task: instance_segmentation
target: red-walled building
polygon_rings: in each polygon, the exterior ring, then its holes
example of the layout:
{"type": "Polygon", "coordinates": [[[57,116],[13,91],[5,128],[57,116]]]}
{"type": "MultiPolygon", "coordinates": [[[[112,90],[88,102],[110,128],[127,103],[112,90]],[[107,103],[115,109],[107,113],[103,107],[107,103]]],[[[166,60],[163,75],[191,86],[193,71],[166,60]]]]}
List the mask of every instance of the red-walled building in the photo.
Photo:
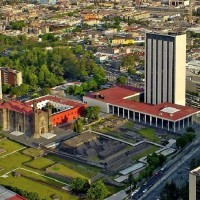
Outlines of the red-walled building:
{"type": "Polygon", "coordinates": [[[79,101],[75,101],[50,95],[45,95],[47,96],[40,97],[34,100],[29,101],[26,102],[26,105],[33,106],[33,102],[35,101],[37,104],[37,108],[40,109],[41,109],[46,106],[47,103],[51,104],[53,107],[54,112],[52,114],[52,124],[53,126],[57,126],[57,125],[70,122],[77,118],[81,115],[83,114],[83,112],[87,105],[86,104],[79,101]]]}

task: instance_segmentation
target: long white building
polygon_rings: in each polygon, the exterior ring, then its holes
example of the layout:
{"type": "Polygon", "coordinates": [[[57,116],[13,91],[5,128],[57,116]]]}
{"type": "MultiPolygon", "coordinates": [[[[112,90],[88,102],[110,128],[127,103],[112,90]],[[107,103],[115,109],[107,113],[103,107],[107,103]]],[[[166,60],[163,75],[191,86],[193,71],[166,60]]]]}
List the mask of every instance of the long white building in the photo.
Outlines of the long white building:
{"type": "Polygon", "coordinates": [[[168,102],[162,103],[156,105],[139,102],[140,100],[140,95],[144,92],[140,89],[137,89],[133,87],[129,86],[116,86],[111,88],[91,93],[83,97],[83,101],[90,106],[99,106],[102,112],[108,113],[137,122],[143,123],[150,126],[159,128],[167,130],[167,131],[176,132],[187,127],[192,126],[194,121],[196,121],[197,115],[200,111],[197,109],[192,107],[173,104],[168,102]]]}

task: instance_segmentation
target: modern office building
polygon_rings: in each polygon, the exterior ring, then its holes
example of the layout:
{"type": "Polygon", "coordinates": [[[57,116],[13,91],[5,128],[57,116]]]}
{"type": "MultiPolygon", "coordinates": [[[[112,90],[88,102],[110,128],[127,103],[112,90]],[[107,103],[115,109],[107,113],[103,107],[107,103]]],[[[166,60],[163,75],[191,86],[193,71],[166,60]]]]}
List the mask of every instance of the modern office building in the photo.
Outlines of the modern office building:
{"type": "Polygon", "coordinates": [[[200,200],[200,167],[197,167],[197,168],[191,171],[190,170],[189,177],[189,200],[200,200]]]}
{"type": "Polygon", "coordinates": [[[146,33],[145,60],[145,102],[150,104],[154,104],[154,105],[166,102],[172,103],[180,105],[185,105],[185,86],[186,68],[185,70],[186,62],[186,34],[176,34],[166,35],[155,33],[146,33]]]}

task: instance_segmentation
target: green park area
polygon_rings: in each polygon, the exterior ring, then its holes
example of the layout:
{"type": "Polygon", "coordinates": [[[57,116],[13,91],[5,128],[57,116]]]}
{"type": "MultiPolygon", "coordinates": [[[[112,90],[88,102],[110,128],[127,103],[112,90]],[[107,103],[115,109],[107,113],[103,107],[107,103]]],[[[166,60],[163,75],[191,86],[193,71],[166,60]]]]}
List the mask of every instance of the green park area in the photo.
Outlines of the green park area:
{"type": "Polygon", "coordinates": [[[31,157],[35,158],[40,156],[44,154],[44,151],[39,149],[31,148],[25,148],[27,149],[23,150],[23,154],[24,154],[31,157]]]}
{"type": "Polygon", "coordinates": [[[89,178],[85,176],[76,171],[65,166],[61,164],[57,164],[55,165],[51,166],[53,167],[48,168],[48,172],[52,172],[57,174],[71,178],[75,178],[78,177],[86,179],[89,178]]]}
{"type": "Polygon", "coordinates": [[[159,142],[160,138],[159,140],[159,137],[156,136],[155,131],[154,129],[148,128],[144,128],[140,130],[139,129],[138,134],[150,141],[155,142],[159,142]]]}
{"type": "Polygon", "coordinates": [[[57,164],[48,169],[49,170],[52,172],[56,173],[73,178],[75,178],[77,177],[89,179],[93,177],[99,173],[100,171],[100,169],[96,167],[89,166],[82,164],[80,164],[76,162],[63,160],[63,159],[55,157],[56,156],[46,156],[50,159],[59,164],[57,164]]]}
{"type": "Polygon", "coordinates": [[[57,167],[64,173],[66,169],[68,175],[73,178],[76,177],[86,178],[90,178],[97,174],[99,169],[83,166],[77,163],[71,162],[66,161],[52,156],[46,157],[37,157],[41,152],[33,149],[29,149],[21,145],[7,139],[0,141],[0,148],[6,150],[2,157],[0,154],[0,185],[16,187],[22,190],[29,192],[34,192],[38,194],[41,199],[52,199],[51,196],[55,194],[60,196],[64,200],[74,200],[79,198],[72,195],[67,191],[62,189],[62,187],[66,186],[65,182],[58,180],[51,176],[51,177],[46,175],[45,170],[48,167],[58,163],[57,167]],[[32,158],[35,157],[35,159],[32,158]]]}
{"type": "Polygon", "coordinates": [[[0,142],[0,148],[5,150],[5,152],[1,154],[0,155],[1,156],[6,155],[4,154],[8,154],[12,152],[20,149],[24,147],[23,146],[19,144],[14,142],[7,139],[1,139],[0,142]]]}
{"type": "Polygon", "coordinates": [[[153,146],[148,147],[150,148],[143,150],[145,151],[140,152],[137,154],[133,156],[133,160],[137,160],[135,161],[139,160],[139,159],[144,157],[155,152],[160,148],[155,146],[151,145],[153,146]]]}
{"type": "Polygon", "coordinates": [[[51,165],[55,164],[55,162],[49,159],[47,159],[43,157],[39,157],[39,158],[33,160],[27,163],[26,162],[26,166],[36,169],[43,170],[41,169],[46,169],[46,168],[51,166],[51,165]]]}

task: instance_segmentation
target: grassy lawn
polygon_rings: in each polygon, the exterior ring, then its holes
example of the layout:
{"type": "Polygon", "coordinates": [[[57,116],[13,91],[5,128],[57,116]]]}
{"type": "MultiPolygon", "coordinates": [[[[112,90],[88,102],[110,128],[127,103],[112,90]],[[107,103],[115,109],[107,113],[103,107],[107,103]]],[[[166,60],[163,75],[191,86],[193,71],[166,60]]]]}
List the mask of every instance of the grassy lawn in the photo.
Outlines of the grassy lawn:
{"type": "Polygon", "coordinates": [[[27,163],[26,162],[26,166],[27,166],[38,169],[44,169],[50,166],[51,165],[55,164],[55,162],[46,158],[40,157],[38,158],[33,160],[27,163]]]}
{"type": "MultiPolygon", "coordinates": [[[[45,172],[37,172],[42,175],[40,175],[33,173],[30,172],[20,168],[21,169],[17,169],[16,171],[25,176],[29,178],[33,178],[33,179],[48,183],[48,184],[52,184],[50,185],[58,187],[63,187],[64,185],[64,184],[53,180],[46,175],[44,175],[48,177],[40,176],[45,174],[43,173],[45,172]]],[[[36,171],[32,170],[30,170],[34,172],[36,171]]],[[[62,180],[61,182],[63,182],[62,180]]]]}
{"type": "Polygon", "coordinates": [[[6,152],[2,153],[0,156],[2,156],[6,154],[10,153],[21,148],[23,148],[23,146],[19,144],[7,139],[4,139],[0,141],[0,148],[2,148],[6,150],[6,152]]]}
{"type": "Polygon", "coordinates": [[[57,194],[61,196],[62,200],[74,200],[78,199],[77,197],[73,196],[66,192],[60,191],[51,187],[41,184],[38,183],[29,179],[22,177],[14,177],[11,175],[10,174],[8,178],[0,178],[0,183],[4,185],[11,185],[11,186],[19,188],[25,190],[29,192],[35,192],[39,195],[40,199],[44,199],[50,200],[51,198],[50,196],[53,194],[57,194]]]}
{"type": "MultiPolygon", "coordinates": [[[[39,170],[34,170],[31,168],[27,167],[22,163],[26,163],[29,162],[33,165],[39,167],[37,168],[43,167],[43,166],[54,162],[45,158],[44,159],[40,158],[37,158],[40,160],[32,160],[32,157],[30,156],[25,155],[20,152],[16,152],[0,159],[0,169],[3,168],[3,170],[0,170],[0,185],[9,185],[24,190],[31,192],[36,192],[40,196],[40,200],[44,198],[50,200],[50,196],[53,194],[57,194],[61,196],[63,200],[74,200],[78,199],[77,197],[73,196],[66,191],[67,192],[58,190],[60,189],[56,189],[52,186],[61,187],[64,185],[48,178],[49,177],[44,177],[40,176],[40,174],[44,174],[45,172],[38,169],[39,170]],[[27,177],[13,177],[11,171],[16,169],[21,173],[23,175],[27,177]],[[23,169],[17,169],[20,167],[31,170],[34,172],[40,173],[39,174],[31,173],[33,172],[26,171],[23,169]],[[6,174],[7,173],[8,177],[6,178],[1,177],[1,176],[6,174]],[[43,184],[46,183],[51,184],[50,186],[48,185],[43,184]],[[42,183],[38,181],[42,181],[44,183],[42,183]]],[[[4,141],[0,141],[0,148],[5,148],[7,151],[7,153],[18,149],[24,147],[22,146],[9,140],[2,140],[4,141]]]]}
{"type": "Polygon", "coordinates": [[[58,174],[66,176],[71,178],[75,178],[78,177],[87,179],[89,177],[87,177],[83,175],[79,172],[78,172],[59,163],[60,164],[57,164],[53,166],[48,169],[50,172],[58,173],[58,174]]]}
{"type": "Polygon", "coordinates": [[[134,161],[135,160],[139,160],[141,158],[153,153],[159,149],[159,147],[154,146],[150,146],[150,147],[142,152],[139,153],[133,156],[134,161]]]}
{"type": "MultiPolygon", "coordinates": [[[[69,161],[53,156],[47,156],[48,159],[53,160],[53,161],[58,163],[59,162],[61,166],[60,165],[61,169],[62,172],[64,168],[66,171],[67,172],[63,172],[69,174],[69,177],[73,177],[71,178],[78,177],[84,177],[88,179],[89,179],[96,175],[100,170],[99,168],[86,165],[78,163],[78,162],[69,161]]],[[[52,171],[60,173],[59,172],[59,169],[55,169],[52,171]]]]}
{"type": "Polygon", "coordinates": [[[132,129],[133,127],[133,122],[131,121],[129,121],[123,126],[128,129],[132,129]]]}
{"type": "Polygon", "coordinates": [[[43,154],[44,151],[42,150],[37,149],[33,148],[29,148],[24,150],[23,149],[23,154],[30,156],[34,158],[39,156],[43,154]]]}
{"type": "Polygon", "coordinates": [[[19,167],[23,167],[23,164],[21,163],[27,162],[31,160],[31,158],[22,154],[18,152],[15,153],[10,155],[4,158],[0,158],[0,167],[3,167],[4,169],[5,170],[0,171],[0,175],[2,175],[8,172],[9,171],[10,171],[19,167]]]}
{"type": "Polygon", "coordinates": [[[141,136],[146,138],[151,141],[155,142],[159,142],[160,138],[155,135],[155,130],[150,128],[144,128],[138,131],[138,132],[141,136]]]}

